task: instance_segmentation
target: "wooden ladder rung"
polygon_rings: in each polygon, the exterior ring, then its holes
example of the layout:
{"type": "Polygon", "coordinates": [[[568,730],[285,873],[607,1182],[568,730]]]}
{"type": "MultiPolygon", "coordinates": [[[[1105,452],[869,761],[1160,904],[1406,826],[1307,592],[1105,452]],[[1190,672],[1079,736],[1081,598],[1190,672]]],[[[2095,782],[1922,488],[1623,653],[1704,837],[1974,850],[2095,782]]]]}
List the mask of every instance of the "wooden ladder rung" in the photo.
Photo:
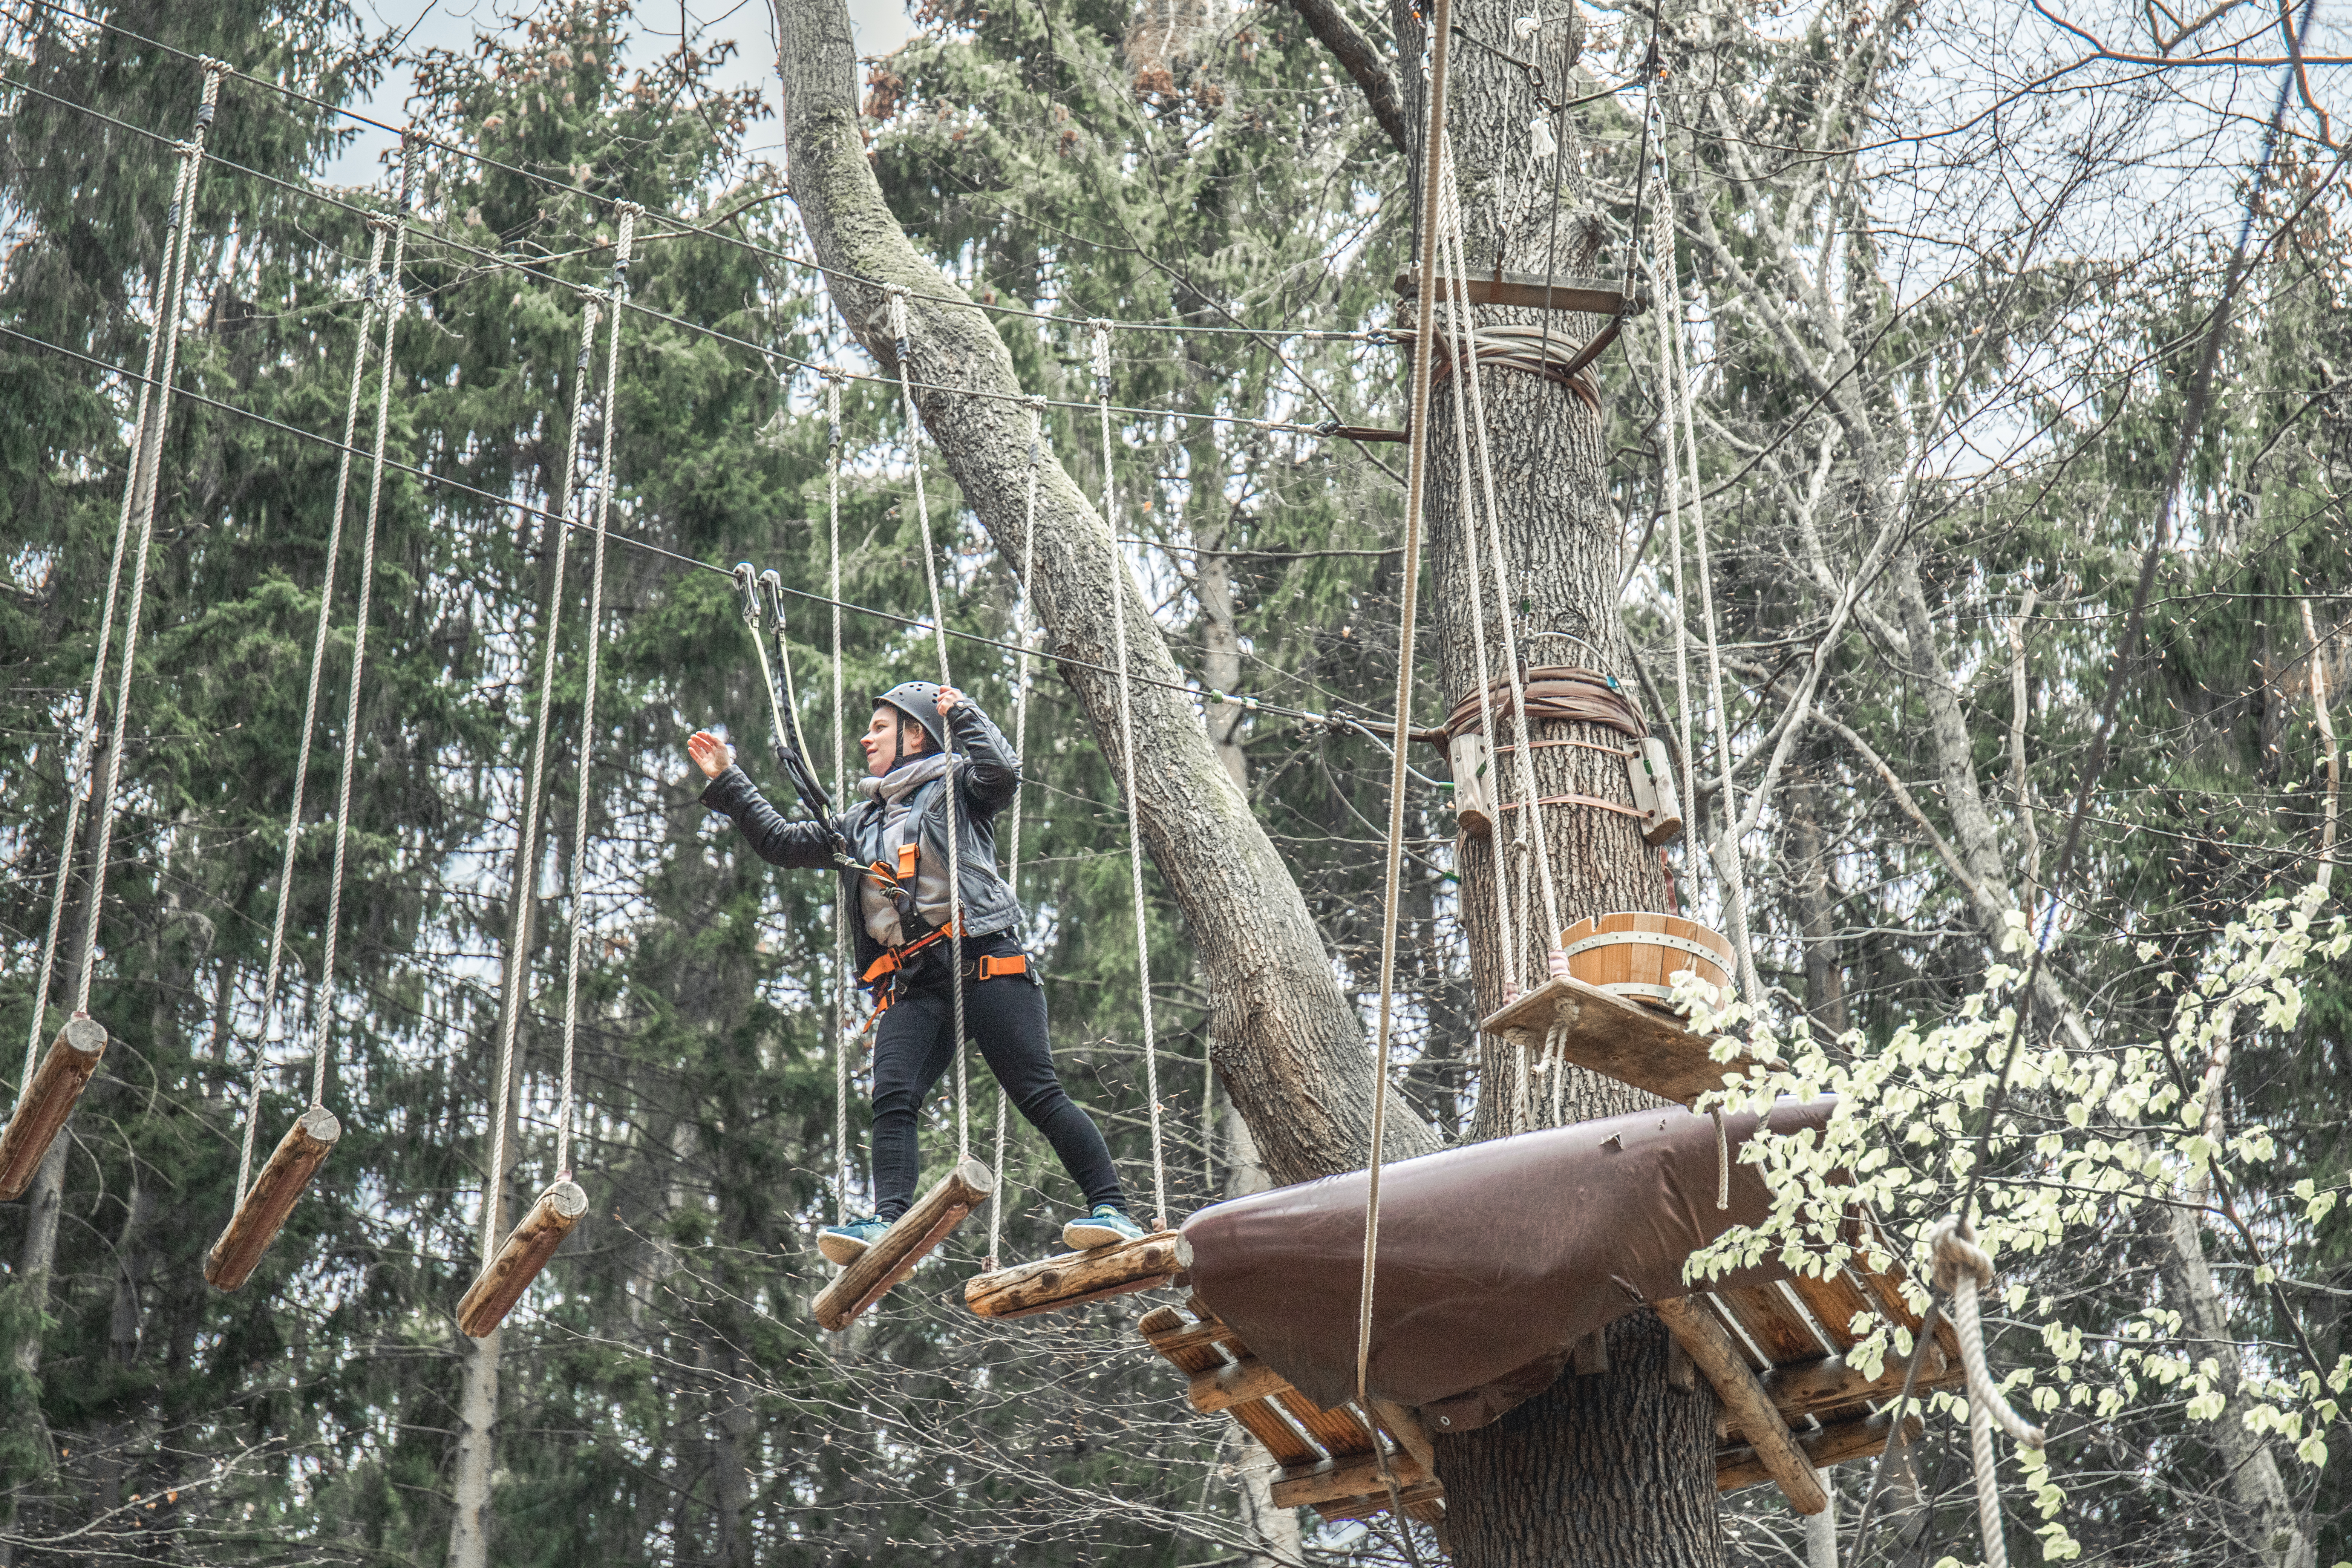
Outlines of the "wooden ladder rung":
{"type": "Polygon", "coordinates": [[[1754,1064],[1745,1054],[1721,1063],[1710,1057],[1711,1042],[1651,1010],[1572,978],[1554,977],[1483,1020],[1480,1030],[1535,1051],[1545,1048],[1556,1027],[1562,1032],[1556,1044],[1568,1061],[1687,1107],[1704,1093],[1724,1088],[1726,1079],[1745,1074],[1754,1064]]]}
{"type": "Polygon", "coordinates": [[[840,1332],[909,1273],[973,1210],[985,1202],[994,1187],[989,1167],[968,1156],[960,1162],[812,1300],[812,1311],[822,1328],[840,1332]]]}
{"type": "Polygon", "coordinates": [[[4,1131],[0,1131],[0,1202],[14,1202],[28,1189],[50,1147],[100,1062],[110,1037],[105,1029],[85,1015],[76,1014],[63,1026],[36,1070],[4,1131]]]}
{"type": "Polygon", "coordinates": [[[586,1211],[587,1200],[583,1187],[569,1179],[558,1181],[545,1190],[472,1282],[457,1307],[457,1326],[469,1337],[480,1340],[495,1331],[586,1211]]]}
{"type": "Polygon", "coordinates": [[[1007,1320],[1077,1307],[1084,1304],[1167,1285],[1192,1267],[1192,1247],[1178,1232],[1165,1230],[1108,1247],[1058,1255],[1024,1265],[975,1276],[964,1284],[966,1305],[980,1317],[1007,1320]]]}
{"type": "Polygon", "coordinates": [[[289,1130],[247,1192],[208,1256],[204,1269],[205,1279],[218,1290],[234,1291],[244,1286],[284,1224],[305,1188],[340,1138],[340,1121],[321,1105],[308,1107],[289,1130]]]}

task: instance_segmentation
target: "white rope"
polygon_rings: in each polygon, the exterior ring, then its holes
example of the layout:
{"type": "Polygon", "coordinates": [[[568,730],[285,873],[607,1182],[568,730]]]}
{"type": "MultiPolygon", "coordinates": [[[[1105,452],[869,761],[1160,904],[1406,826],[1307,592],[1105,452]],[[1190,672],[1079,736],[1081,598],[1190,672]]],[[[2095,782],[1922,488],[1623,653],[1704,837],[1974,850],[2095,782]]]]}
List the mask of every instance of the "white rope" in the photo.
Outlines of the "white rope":
{"type": "MultiPolygon", "coordinates": [[[[1662,137],[1659,141],[1659,193],[1653,209],[1652,266],[1662,342],[1661,367],[1665,419],[1664,454],[1669,468],[1669,505],[1679,513],[1683,501],[1678,467],[1687,466],[1689,508],[1707,666],[1709,726],[1719,765],[1719,804],[1725,826],[1717,836],[1717,855],[1742,996],[1753,1005],[1761,1000],[1748,927],[1743,860],[1738,842],[1739,825],[1705,520],[1700,495],[1700,479],[1690,377],[1683,338],[1667,163],[1662,137]],[[1678,422],[1681,453],[1676,455],[1678,422]]],[[[1676,527],[1677,681],[1685,699],[1684,737],[1686,786],[1692,774],[1687,714],[1686,638],[1680,586],[1679,515],[1676,527]]]]}
{"type": "Polygon", "coordinates": [[[1986,1568],[2008,1568],[1991,1433],[1996,1422],[2013,1441],[2038,1449],[2043,1446],[2044,1432],[2016,1415],[1994,1385],[1986,1361],[1979,1310],[1978,1293],[1992,1284],[1993,1271],[1990,1257],[1976,1244],[1972,1228],[1958,1215],[1938,1221],[1929,1234],[1934,1280],[1952,1297],[1952,1315],[1967,1379],[1972,1460],[1986,1568]]]}
{"type": "Polygon", "coordinates": [[[405,145],[384,306],[381,312],[382,337],[370,490],[362,532],[361,574],[354,603],[354,624],[338,788],[332,865],[313,1016],[313,1069],[310,1104],[315,1108],[321,1104],[333,1024],[336,958],[348,856],[350,821],[358,762],[361,707],[387,447],[395,332],[404,295],[401,280],[408,232],[406,219],[416,162],[415,147],[405,145]]]}
{"type": "Polygon", "coordinates": [[[510,920],[506,952],[498,1088],[493,1106],[492,1156],[486,1180],[481,1225],[481,1249],[486,1264],[498,1248],[505,1162],[507,1110],[511,1101],[519,1043],[519,1022],[528,1001],[531,922],[529,917],[539,889],[538,830],[543,792],[546,742],[551,719],[552,668],[556,658],[572,524],[568,515],[574,499],[581,447],[582,416],[600,308],[592,299],[583,307],[564,465],[559,476],[563,493],[551,499],[550,518],[555,538],[549,571],[548,604],[530,765],[524,788],[522,821],[509,890],[510,920]]]}
{"type": "MultiPolygon", "coordinates": [[[[941,688],[952,685],[936,552],[928,511],[921,447],[921,428],[909,380],[909,338],[905,289],[894,285],[888,291],[889,324],[893,334],[922,545],[922,553],[940,676],[941,688]]],[[[961,790],[951,762],[945,783],[949,822],[946,835],[949,862],[950,989],[954,1038],[954,1076],[958,1161],[970,1158],[970,1112],[963,969],[960,858],[961,790]]]]}
{"type": "Polygon", "coordinates": [[[613,313],[604,382],[590,598],[583,631],[586,657],[576,775],[574,827],[570,880],[572,904],[569,937],[557,1116],[555,1164],[558,1181],[571,1181],[579,982],[589,910],[585,887],[591,798],[591,763],[594,750],[609,515],[614,486],[614,433],[617,423],[617,363],[622,310],[629,292],[628,271],[638,207],[623,202],[619,213],[610,290],[613,313]]]}
{"type": "MultiPolygon", "coordinates": [[[[1472,342],[1467,366],[1456,368],[1467,378],[1473,425],[1486,500],[1486,511],[1494,579],[1497,586],[1504,659],[1511,699],[1516,761],[1523,799],[1533,804],[1540,798],[1534,769],[1524,680],[1516,636],[1516,618],[1507,594],[1508,574],[1483,397],[1483,381],[1472,342]]],[[[1548,831],[1538,805],[1530,805],[1513,826],[1519,842],[1530,842],[1547,920],[1544,945],[1548,953],[1558,952],[1563,921],[1548,831]]],[[[1464,252],[1460,211],[1449,153],[1442,169],[1441,198],[1452,216],[1449,266],[1467,313],[1466,279],[1470,274],[1464,252]]]]}
{"type": "MultiPolygon", "coordinates": [[[[1016,658],[1013,751],[1025,765],[1027,724],[1031,692],[1030,647],[1033,635],[1030,610],[1031,580],[1034,569],[1036,504],[1043,457],[1042,426],[1043,399],[1032,398],[1029,458],[1014,640],[1021,649],[1016,658]]],[[[991,1196],[986,1268],[992,1273],[999,1266],[1001,1232],[1009,1123],[1006,1092],[1000,1081],[997,1100],[993,1171],[994,1184],[991,1196]]],[[[1009,808],[1012,816],[1006,883],[1017,901],[1022,845],[1022,774],[1016,773],[1014,792],[1009,808]]]]}
{"type": "Polygon", "coordinates": [[[372,224],[371,255],[353,352],[345,423],[306,691],[306,702],[278,884],[278,896],[265,971],[262,1007],[263,1038],[257,1043],[247,1102],[236,1201],[243,1203],[257,1147],[258,1112],[268,1065],[269,1047],[280,1037],[277,1005],[295,862],[302,830],[302,816],[337,576],[342,531],[363,383],[363,369],[372,338],[387,227],[372,224]]]}
{"type": "Polygon", "coordinates": [[[108,872],[129,705],[149,570],[163,446],[168,425],[184,310],[183,301],[192,236],[196,180],[215,115],[225,65],[207,59],[194,132],[179,149],[185,163],[179,222],[168,246],[172,255],[165,313],[156,323],[164,339],[153,422],[142,429],[142,448],[134,460],[132,480],[141,497],[131,592],[125,615],[121,661],[117,681],[111,738],[106,759],[105,782],[96,800],[98,837],[92,859],[74,1014],[86,1016],[94,977],[100,920],[108,872]]]}
{"type": "MultiPolygon", "coordinates": [[[[1516,998],[1520,990],[1518,924],[1514,918],[1502,805],[1490,660],[1486,632],[1486,581],[1471,464],[1469,422],[1459,361],[1460,345],[1475,341],[1475,321],[1462,288],[1459,267],[1454,283],[1444,297],[1448,326],[1447,337],[1458,358],[1449,380],[1454,412],[1464,552],[1471,589],[1473,638],[1482,738],[1487,749],[1486,777],[1493,795],[1488,811],[1495,897],[1506,1002],[1516,998]]],[[[1440,223],[1459,226],[1459,209],[1449,205],[1441,212],[1440,223]]],[[[1500,606],[1507,594],[1500,579],[1495,584],[1495,601],[1500,606]]],[[[1485,500],[1491,509],[1494,500],[1490,485],[1485,500]]]]}
{"type": "MultiPolygon", "coordinates": [[[[845,804],[849,798],[846,783],[840,539],[840,486],[843,443],[839,374],[828,368],[824,373],[828,445],[827,494],[832,648],[832,741],[835,800],[845,804]]],[[[851,902],[845,888],[837,893],[835,937],[834,991],[835,1143],[837,1163],[836,1225],[847,1225],[847,1196],[851,1173],[847,1103],[849,1089],[848,1042],[851,902]]]]}
{"type": "Polygon", "coordinates": [[[64,778],[67,790],[67,814],[37,980],[34,990],[20,1096],[29,1089],[38,1058],[84,803],[89,796],[106,670],[150,415],[150,391],[158,382],[166,314],[175,310],[173,283],[177,241],[192,222],[194,160],[182,158],[176,173],[152,302],[155,320],[150,336],[145,373],[140,384],[131,445],[90,680],[76,721],[79,731],[64,778]]]}
{"type": "Polygon", "coordinates": [[[1112,624],[1121,752],[1120,764],[1128,822],[1128,841],[1138,961],[1142,1042],[1150,1113],[1154,1205],[1154,1229],[1165,1229],[1168,1224],[1161,1111],[1156,1061],[1156,1045],[1136,778],[1131,685],[1125,615],[1129,573],[1118,549],[1109,397],[1111,383],[1108,326],[1098,319],[1094,324],[1093,353],[1103,460],[1103,515],[1108,530],[1109,612],[1112,624]]]}

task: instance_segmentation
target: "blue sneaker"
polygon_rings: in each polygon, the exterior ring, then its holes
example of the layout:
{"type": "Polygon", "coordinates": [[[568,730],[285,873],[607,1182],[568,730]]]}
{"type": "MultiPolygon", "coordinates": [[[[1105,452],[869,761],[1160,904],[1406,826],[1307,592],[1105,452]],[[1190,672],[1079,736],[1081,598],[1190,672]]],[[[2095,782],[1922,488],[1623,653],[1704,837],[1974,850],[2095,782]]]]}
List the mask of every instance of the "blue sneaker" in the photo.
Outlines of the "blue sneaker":
{"type": "Polygon", "coordinates": [[[843,1266],[852,1263],[889,1230],[890,1224],[874,1215],[821,1228],[818,1237],[819,1250],[829,1262],[843,1266]]]}
{"type": "Polygon", "coordinates": [[[1066,1245],[1075,1250],[1089,1250],[1142,1238],[1148,1233],[1123,1210],[1113,1205],[1097,1205],[1089,1215],[1071,1221],[1064,1226],[1063,1237],[1066,1245]]]}

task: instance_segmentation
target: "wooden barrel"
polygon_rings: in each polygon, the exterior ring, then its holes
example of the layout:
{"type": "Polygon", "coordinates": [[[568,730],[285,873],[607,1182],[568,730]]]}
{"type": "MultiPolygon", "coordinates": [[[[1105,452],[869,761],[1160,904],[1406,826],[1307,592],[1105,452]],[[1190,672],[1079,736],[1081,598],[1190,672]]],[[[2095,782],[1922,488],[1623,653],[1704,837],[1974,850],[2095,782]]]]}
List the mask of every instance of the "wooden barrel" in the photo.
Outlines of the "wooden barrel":
{"type": "Polygon", "coordinates": [[[1665,913],[1612,912],[1578,921],[1560,934],[1572,978],[1662,1012],[1675,1014],[1672,976],[1682,970],[1694,971],[1699,979],[1729,992],[1732,949],[1727,937],[1693,921],[1665,913]]]}

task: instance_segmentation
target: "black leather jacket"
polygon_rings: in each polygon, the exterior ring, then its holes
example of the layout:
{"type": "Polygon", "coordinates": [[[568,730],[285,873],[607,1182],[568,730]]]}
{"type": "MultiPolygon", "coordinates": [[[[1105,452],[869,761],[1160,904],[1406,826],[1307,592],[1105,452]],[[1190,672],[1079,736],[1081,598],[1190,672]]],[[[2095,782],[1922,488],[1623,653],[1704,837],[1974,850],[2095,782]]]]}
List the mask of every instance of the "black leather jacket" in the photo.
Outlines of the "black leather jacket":
{"type": "MultiPolygon", "coordinates": [[[[1021,927],[1021,909],[997,868],[992,819],[1014,797],[1020,761],[1003,733],[968,698],[946,716],[954,755],[949,776],[919,785],[910,801],[918,817],[919,853],[927,864],[945,864],[950,783],[958,790],[960,893],[966,935],[976,938],[1021,927]]],[[[731,766],[708,784],[700,798],[705,806],[731,817],[757,855],[773,865],[807,868],[833,865],[826,833],[814,822],[789,820],[773,808],[740,766],[731,766]]],[[[850,911],[857,973],[862,973],[884,952],[857,918],[859,873],[845,868],[840,871],[850,911]]],[[[884,814],[881,803],[866,799],[835,817],[834,825],[853,847],[866,842],[867,823],[884,814]]]]}

